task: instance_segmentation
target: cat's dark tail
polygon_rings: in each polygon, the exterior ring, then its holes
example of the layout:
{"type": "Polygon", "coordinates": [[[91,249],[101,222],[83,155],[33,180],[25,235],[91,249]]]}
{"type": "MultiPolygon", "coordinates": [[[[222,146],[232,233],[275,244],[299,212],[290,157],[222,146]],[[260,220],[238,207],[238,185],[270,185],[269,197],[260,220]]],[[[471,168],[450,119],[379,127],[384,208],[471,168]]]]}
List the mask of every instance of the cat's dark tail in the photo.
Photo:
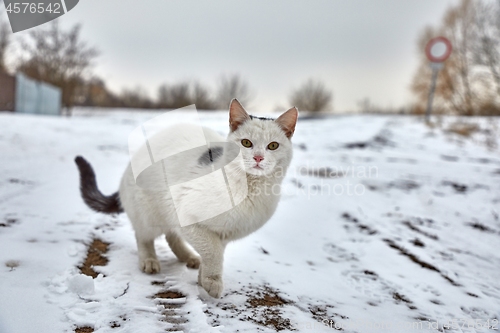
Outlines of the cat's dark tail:
{"type": "Polygon", "coordinates": [[[103,195],[99,190],[97,186],[95,174],[91,165],[81,156],[77,156],[74,161],[77,165],[80,173],[80,187],[81,195],[85,203],[92,209],[98,212],[109,214],[119,213],[123,212],[118,192],[108,196],[103,195]]]}

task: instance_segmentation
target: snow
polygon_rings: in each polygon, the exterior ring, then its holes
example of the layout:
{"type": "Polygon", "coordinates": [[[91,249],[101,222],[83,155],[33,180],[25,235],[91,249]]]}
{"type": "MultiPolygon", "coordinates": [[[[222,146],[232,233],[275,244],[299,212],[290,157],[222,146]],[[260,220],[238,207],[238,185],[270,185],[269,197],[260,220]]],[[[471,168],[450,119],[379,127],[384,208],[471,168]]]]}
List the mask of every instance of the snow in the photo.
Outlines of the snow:
{"type": "Polygon", "coordinates": [[[69,290],[79,295],[85,295],[85,294],[89,295],[94,294],[95,290],[94,281],[92,277],[86,275],[80,274],[71,278],[68,282],[68,284],[69,290]]]}
{"type": "MultiPolygon", "coordinates": [[[[283,331],[317,332],[334,330],[324,324],[342,326],[346,332],[369,332],[434,331],[455,318],[462,327],[448,330],[452,332],[487,332],[495,329],[480,327],[500,319],[500,225],[498,205],[500,201],[500,157],[498,149],[491,145],[491,137],[498,139],[498,119],[472,119],[484,130],[467,138],[442,130],[455,118],[445,118],[441,127],[428,127],[418,118],[406,116],[340,116],[299,121],[293,141],[295,149],[292,167],[284,183],[282,200],[275,215],[261,230],[228,246],[224,264],[225,290],[221,299],[213,299],[197,286],[197,272],[178,262],[163,238],[155,241],[163,272],[154,276],[139,272],[133,231],[125,215],[109,216],[91,212],[79,196],[77,170],[73,160],[77,154],[86,157],[96,169],[99,186],[104,193],[115,192],[128,159],[127,137],[134,128],[159,113],[95,110],[81,109],[71,118],[0,113],[0,332],[72,332],[78,327],[92,327],[95,332],[160,332],[176,330],[187,332],[274,332],[276,326],[283,331]],[[105,257],[110,261],[104,266],[94,266],[98,278],[82,275],[78,267],[83,263],[89,245],[95,237],[110,244],[105,257]],[[169,290],[182,293],[180,298],[154,298],[157,293],[169,290]],[[275,305],[258,305],[270,299],[279,303],[275,305]]],[[[227,113],[203,113],[199,114],[202,123],[223,133],[227,132],[227,113]]],[[[187,112],[182,121],[195,120],[194,115],[187,112]]]]}

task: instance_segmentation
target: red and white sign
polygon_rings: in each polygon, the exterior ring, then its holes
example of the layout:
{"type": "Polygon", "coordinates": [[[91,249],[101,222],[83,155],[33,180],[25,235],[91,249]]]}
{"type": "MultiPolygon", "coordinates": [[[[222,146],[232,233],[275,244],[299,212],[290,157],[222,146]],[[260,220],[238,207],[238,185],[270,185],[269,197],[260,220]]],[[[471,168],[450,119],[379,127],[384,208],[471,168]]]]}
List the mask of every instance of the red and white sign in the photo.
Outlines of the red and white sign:
{"type": "Polygon", "coordinates": [[[446,38],[441,36],[432,39],[428,42],[425,48],[425,52],[427,57],[430,61],[435,63],[439,63],[443,62],[448,59],[452,51],[452,47],[451,42],[446,38]]]}

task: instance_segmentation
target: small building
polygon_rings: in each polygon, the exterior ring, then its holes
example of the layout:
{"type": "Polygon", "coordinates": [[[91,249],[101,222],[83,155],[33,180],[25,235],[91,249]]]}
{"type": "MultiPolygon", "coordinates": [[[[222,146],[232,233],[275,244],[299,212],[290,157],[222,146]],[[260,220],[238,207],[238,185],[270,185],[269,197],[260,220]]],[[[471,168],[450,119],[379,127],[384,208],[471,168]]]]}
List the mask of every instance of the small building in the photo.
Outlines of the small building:
{"type": "Polygon", "coordinates": [[[0,111],[15,111],[15,90],[16,82],[15,77],[10,75],[4,71],[0,70],[0,111]]]}
{"type": "Polygon", "coordinates": [[[0,111],[10,111],[22,113],[36,114],[61,115],[61,98],[62,96],[61,89],[47,83],[34,80],[20,73],[13,76],[0,70],[0,111]]]}

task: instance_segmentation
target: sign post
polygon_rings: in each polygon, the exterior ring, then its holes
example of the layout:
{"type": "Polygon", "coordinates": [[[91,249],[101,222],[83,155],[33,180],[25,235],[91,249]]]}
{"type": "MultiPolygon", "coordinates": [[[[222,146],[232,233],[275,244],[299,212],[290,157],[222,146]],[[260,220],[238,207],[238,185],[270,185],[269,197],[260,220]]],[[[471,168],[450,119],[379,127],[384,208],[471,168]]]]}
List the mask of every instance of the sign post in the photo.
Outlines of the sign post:
{"type": "Polygon", "coordinates": [[[444,64],[443,64],[449,57],[452,51],[452,47],[451,42],[446,38],[441,36],[431,39],[427,44],[425,50],[426,55],[430,62],[430,66],[432,70],[431,84],[428,97],[428,102],[426,112],[426,119],[427,123],[430,119],[430,116],[432,112],[432,103],[433,101],[437,78],[439,70],[443,68],[444,64]]]}

